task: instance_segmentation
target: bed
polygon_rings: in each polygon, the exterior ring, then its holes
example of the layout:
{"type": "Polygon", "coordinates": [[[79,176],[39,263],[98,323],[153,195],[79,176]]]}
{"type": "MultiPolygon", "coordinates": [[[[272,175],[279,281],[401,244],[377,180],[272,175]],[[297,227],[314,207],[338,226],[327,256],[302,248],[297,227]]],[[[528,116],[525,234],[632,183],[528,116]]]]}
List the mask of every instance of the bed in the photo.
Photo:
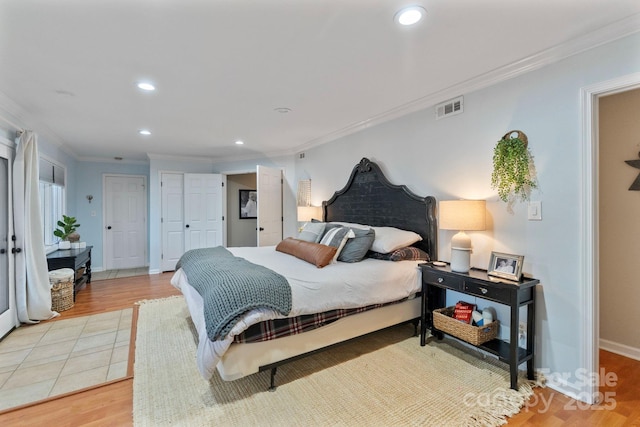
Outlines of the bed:
{"type": "MultiPolygon", "coordinates": [[[[425,261],[403,261],[397,262],[368,258],[352,263],[338,261],[321,268],[270,247],[252,248],[228,248],[232,254],[255,264],[262,265],[284,276],[290,282],[292,299],[291,311],[285,315],[270,308],[255,308],[244,314],[224,337],[212,340],[207,333],[204,317],[204,302],[200,294],[189,282],[189,276],[183,268],[177,268],[171,282],[183,293],[199,338],[197,357],[198,368],[202,376],[208,380],[217,371],[223,380],[231,381],[261,371],[270,370],[272,389],[277,367],[290,361],[357,337],[404,322],[417,322],[421,309],[420,298],[416,298],[420,289],[420,273],[418,265],[425,261]],[[311,316],[336,309],[356,312],[307,331],[255,342],[245,342],[237,339],[246,331],[274,320],[299,316],[311,316]]],[[[353,169],[346,186],[323,203],[323,220],[327,223],[340,223],[355,227],[359,224],[385,231],[390,227],[415,233],[422,239],[410,246],[421,250],[433,259],[437,258],[437,229],[434,197],[418,197],[403,185],[393,185],[386,178],[377,164],[364,157],[353,169]]]]}

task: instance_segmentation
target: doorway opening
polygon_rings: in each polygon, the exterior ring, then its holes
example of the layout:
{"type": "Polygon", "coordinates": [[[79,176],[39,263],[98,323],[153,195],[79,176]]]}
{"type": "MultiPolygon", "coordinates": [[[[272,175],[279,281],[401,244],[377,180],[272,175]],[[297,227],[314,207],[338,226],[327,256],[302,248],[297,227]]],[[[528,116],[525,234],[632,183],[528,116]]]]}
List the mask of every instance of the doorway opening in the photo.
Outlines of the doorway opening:
{"type": "MultiPolygon", "coordinates": [[[[583,308],[580,326],[582,334],[581,365],[588,373],[599,374],[599,346],[600,332],[599,325],[600,319],[599,296],[600,291],[599,216],[599,203],[600,199],[598,183],[599,177],[598,169],[599,163],[599,122],[598,101],[600,97],[640,88],[640,73],[635,73],[586,87],[581,89],[582,111],[582,134],[583,138],[582,153],[582,212],[581,231],[582,239],[580,280],[584,285],[579,296],[583,308]]],[[[587,403],[592,404],[598,402],[599,392],[598,380],[583,385],[581,395],[587,403]]]]}
{"type": "Polygon", "coordinates": [[[257,223],[257,218],[252,216],[243,215],[243,198],[240,196],[257,190],[257,175],[255,172],[238,174],[227,175],[227,205],[226,212],[227,222],[226,226],[227,238],[227,247],[257,247],[257,235],[256,231],[257,223]]]}

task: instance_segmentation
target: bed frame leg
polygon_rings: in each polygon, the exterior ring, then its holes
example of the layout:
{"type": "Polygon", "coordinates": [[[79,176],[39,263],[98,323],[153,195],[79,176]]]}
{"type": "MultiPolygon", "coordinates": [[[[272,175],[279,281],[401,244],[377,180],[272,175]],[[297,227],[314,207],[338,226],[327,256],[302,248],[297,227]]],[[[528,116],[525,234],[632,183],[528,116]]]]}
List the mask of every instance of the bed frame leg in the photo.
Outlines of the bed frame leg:
{"type": "Polygon", "coordinates": [[[270,386],[268,390],[268,391],[273,392],[275,391],[277,387],[275,385],[275,376],[277,372],[277,367],[273,367],[271,370],[270,381],[270,386]]]}
{"type": "Polygon", "coordinates": [[[413,319],[412,321],[414,328],[414,337],[417,336],[418,336],[418,328],[420,320],[421,319],[413,319]]]}

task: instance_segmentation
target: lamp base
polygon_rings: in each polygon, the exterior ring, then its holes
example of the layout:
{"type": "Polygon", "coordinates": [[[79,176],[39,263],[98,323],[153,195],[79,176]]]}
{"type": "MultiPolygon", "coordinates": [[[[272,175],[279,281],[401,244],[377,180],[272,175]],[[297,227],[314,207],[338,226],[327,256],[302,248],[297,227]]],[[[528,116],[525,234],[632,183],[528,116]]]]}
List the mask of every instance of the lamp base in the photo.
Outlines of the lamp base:
{"type": "Polygon", "coordinates": [[[470,257],[471,249],[461,248],[452,248],[451,253],[451,260],[450,264],[451,266],[451,270],[455,272],[466,273],[470,270],[470,257]]]}

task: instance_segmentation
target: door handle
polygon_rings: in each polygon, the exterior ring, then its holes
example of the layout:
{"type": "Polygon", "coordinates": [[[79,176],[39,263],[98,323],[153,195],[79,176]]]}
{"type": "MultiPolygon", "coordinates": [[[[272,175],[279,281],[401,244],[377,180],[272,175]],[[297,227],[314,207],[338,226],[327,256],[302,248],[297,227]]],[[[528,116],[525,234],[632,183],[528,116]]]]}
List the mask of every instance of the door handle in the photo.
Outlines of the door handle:
{"type": "Polygon", "coordinates": [[[5,254],[6,252],[7,251],[3,248],[4,249],[0,249],[0,254],[5,254]]]}
{"type": "Polygon", "coordinates": [[[105,227],[108,229],[106,230],[110,230],[113,228],[110,226],[105,227]]]}
{"type": "Polygon", "coordinates": [[[184,227],[189,228],[190,227],[189,224],[185,224],[187,225],[184,227]]]}
{"type": "Polygon", "coordinates": [[[260,226],[259,231],[264,231],[264,229],[265,228],[261,227],[260,226]]]}
{"type": "Polygon", "coordinates": [[[22,249],[21,251],[21,248],[12,248],[12,252],[13,254],[17,253],[21,253],[22,249]]]}

